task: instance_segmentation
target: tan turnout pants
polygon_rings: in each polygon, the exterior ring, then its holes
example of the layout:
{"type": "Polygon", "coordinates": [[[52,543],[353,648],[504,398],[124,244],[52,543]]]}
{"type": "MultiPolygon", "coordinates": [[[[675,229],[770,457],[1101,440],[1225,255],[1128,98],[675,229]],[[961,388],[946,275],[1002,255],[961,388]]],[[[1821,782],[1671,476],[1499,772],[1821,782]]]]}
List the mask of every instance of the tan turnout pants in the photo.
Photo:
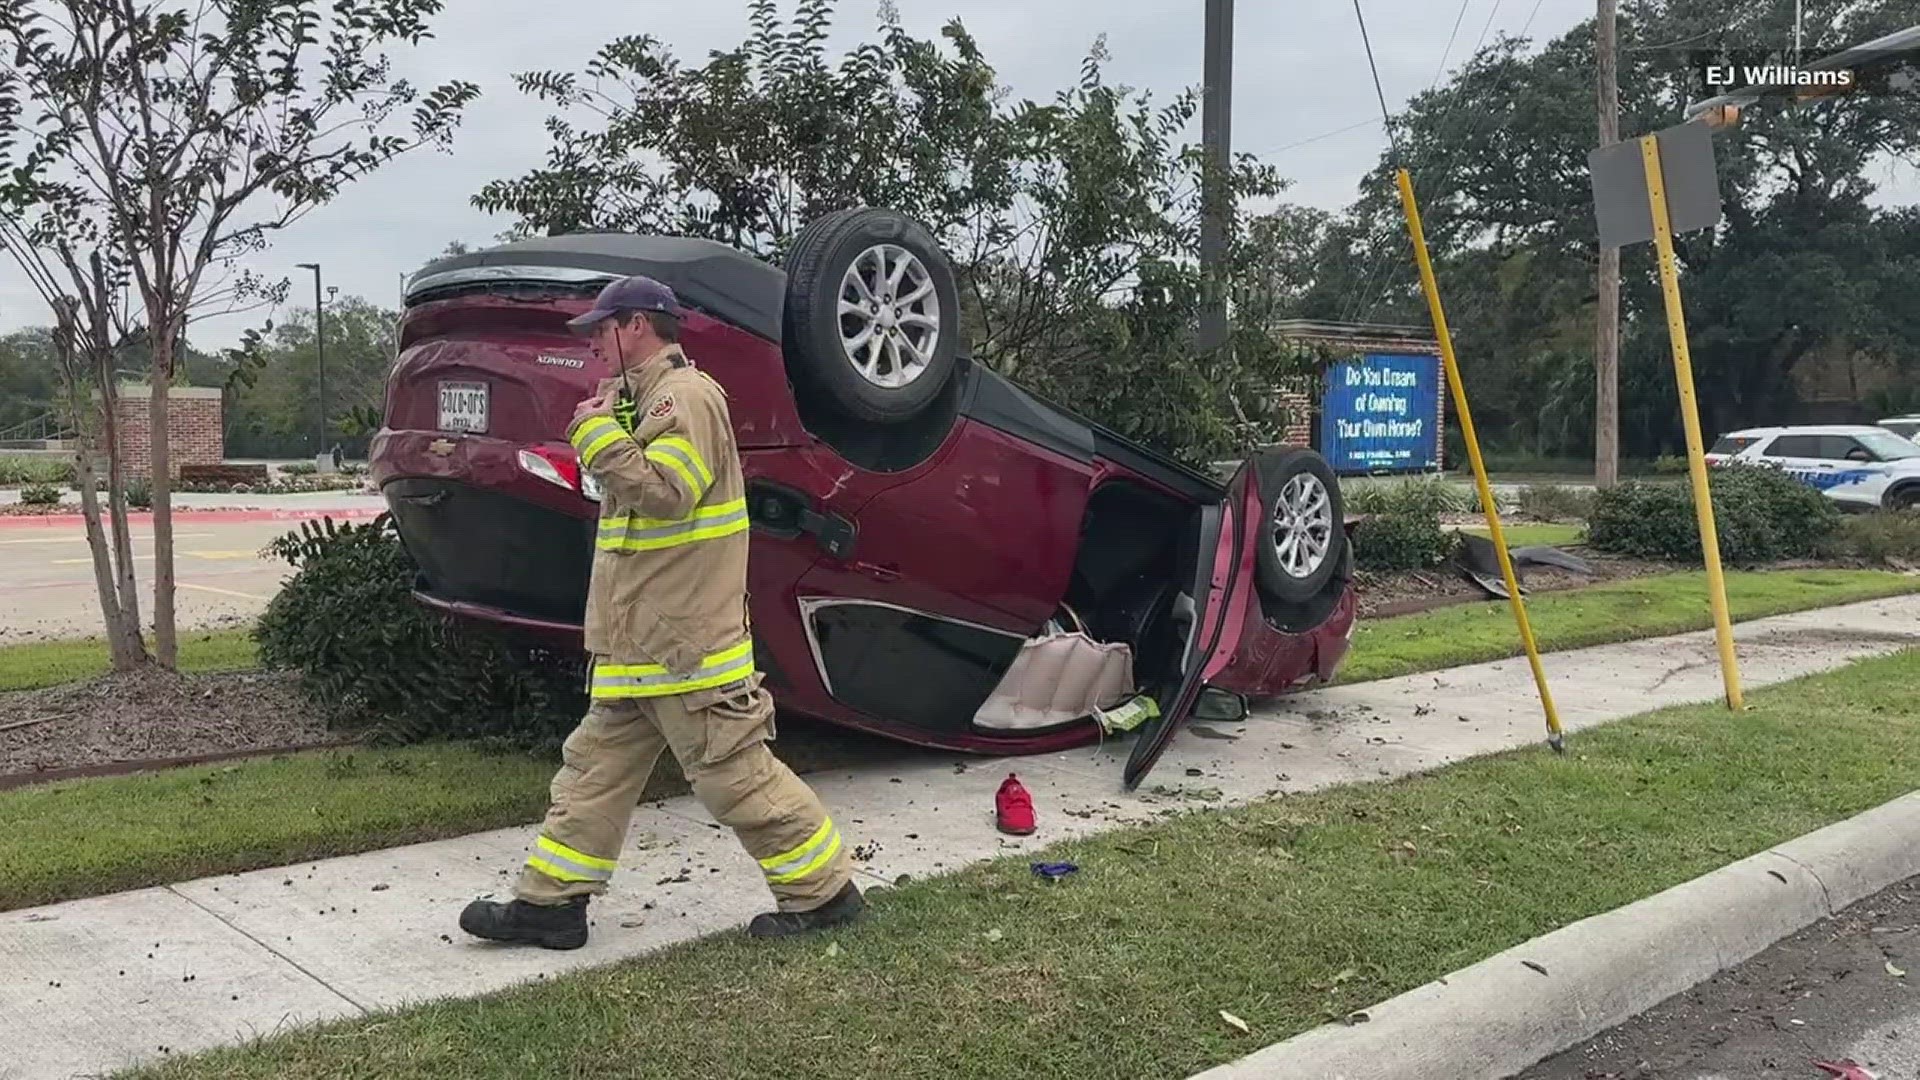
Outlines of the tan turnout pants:
{"type": "Polygon", "coordinates": [[[832,899],[852,877],[851,859],[841,834],[814,791],[772,754],[767,744],[774,736],[774,703],[757,676],[723,690],[647,698],[596,700],[562,746],[563,764],[551,783],[551,802],[544,824],[513,891],[529,903],[554,904],[582,894],[603,894],[616,867],[633,812],[663,749],[671,749],[701,802],[719,823],[732,829],[749,855],[757,860],[781,911],[812,910],[832,899]]]}

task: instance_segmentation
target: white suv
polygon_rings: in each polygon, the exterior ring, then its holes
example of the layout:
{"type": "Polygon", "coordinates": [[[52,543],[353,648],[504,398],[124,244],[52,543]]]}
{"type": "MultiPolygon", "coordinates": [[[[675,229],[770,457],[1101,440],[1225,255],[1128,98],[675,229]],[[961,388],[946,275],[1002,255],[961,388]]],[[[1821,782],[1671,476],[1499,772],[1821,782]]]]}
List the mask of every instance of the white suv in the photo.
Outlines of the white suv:
{"type": "Polygon", "coordinates": [[[1722,436],[1705,456],[1710,466],[1736,462],[1777,467],[1815,487],[1847,510],[1908,509],[1920,506],[1920,444],[1878,426],[1808,426],[1745,429],[1722,436]]]}
{"type": "Polygon", "coordinates": [[[1920,415],[1913,415],[1909,414],[1885,419],[1878,421],[1877,425],[1891,431],[1903,437],[1920,442],[1920,415]]]}

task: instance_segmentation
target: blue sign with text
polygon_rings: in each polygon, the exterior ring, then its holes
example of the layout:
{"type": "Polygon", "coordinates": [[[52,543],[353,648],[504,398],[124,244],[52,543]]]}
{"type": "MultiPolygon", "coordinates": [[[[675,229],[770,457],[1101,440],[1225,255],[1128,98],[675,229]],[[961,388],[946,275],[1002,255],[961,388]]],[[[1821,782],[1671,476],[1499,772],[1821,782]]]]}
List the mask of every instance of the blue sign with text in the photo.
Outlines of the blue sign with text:
{"type": "Polygon", "coordinates": [[[1431,471],[1441,467],[1442,440],[1438,421],[1439,359],[1432,355],[1370,354],[1328,366],[1323,396],[1322,453],[1336,472],[1431,471]]]}

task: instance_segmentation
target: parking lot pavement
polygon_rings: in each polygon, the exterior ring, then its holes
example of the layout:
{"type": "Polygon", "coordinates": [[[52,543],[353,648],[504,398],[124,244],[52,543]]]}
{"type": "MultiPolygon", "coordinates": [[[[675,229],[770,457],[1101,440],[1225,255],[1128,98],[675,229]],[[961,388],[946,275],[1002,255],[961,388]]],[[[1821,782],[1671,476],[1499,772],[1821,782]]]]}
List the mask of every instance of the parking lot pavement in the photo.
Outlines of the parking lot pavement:
{"type": "Polygon", "coordinates": [[[1514,1080],[1722,1080],[1824,1078],[1834,1076],[1814,1062],[1855,1063],[1877,1080],[1909,1080],[1920,1075],[1920,972],[1920,879],[1910,879],[1806,930],[1614,1030],[1519,1074],[1514,1080]]]}
{"type": "MultiPolygon", "coordinates": [[[[78,528],[0,530],[0,645],[61,638],[97,636],[103,631],[91,558],[84,532],[78,528]]],[[[243,623],[259,615],[293,569],[285,563],[259,554],[272,539],[298,528],[298,522],[215,523],[175,520],[176,621],[181,630],[225,627],[243,623]]],[[[134,524],[131,528],[143,626],[151,623],[153,552],[151,525],[134,524]]]]}
{"type": "MultiPolygon", "coordinates": [[[[385,510],[387,505],[381,496],[360,491],[333,491],[274,495],[180,492],[172,493],[170,500],[174,508],[219,509],[290,510],[294,511],[385,510]]],[[[61,503],[66,512],[80,513],[81,498],[78,491],[63,491],[61,503]]],[[[14,504],[21,500],[21,489],[0,489],[0,505],[14,504]]]]}

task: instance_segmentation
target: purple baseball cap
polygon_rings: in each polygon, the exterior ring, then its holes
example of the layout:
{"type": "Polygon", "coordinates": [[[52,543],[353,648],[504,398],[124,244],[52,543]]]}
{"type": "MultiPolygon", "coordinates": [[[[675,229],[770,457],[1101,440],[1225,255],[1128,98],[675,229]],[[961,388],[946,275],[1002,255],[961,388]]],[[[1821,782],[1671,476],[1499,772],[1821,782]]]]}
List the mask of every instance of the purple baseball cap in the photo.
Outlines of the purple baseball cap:
{"type": "Polygon", "coordinates": [[[597,297],[593,309],[567,322],[568,328],[579,333],[585,333],[602,320],[634,311],[659,311],[678,316],[680,311],[675,294],[668,286],[652,278],[641,275],[634,275],[613,281],[604,287],[597,297]]]}

